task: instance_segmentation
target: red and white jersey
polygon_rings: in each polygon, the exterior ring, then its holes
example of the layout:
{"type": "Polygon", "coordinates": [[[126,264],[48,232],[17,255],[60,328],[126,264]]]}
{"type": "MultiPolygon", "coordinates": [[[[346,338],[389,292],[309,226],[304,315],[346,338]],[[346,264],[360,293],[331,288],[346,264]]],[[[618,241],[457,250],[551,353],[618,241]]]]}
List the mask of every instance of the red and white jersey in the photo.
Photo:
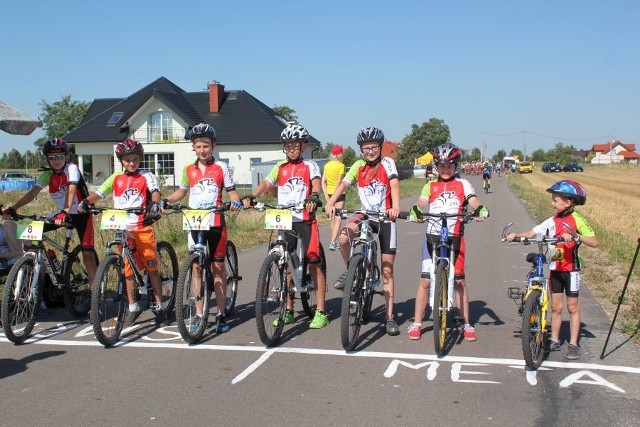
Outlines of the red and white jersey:
{"type": "MultiPolygon", "coordinates": [[[[206,164],[204,172],[200,169],[197,159],[195,163],[187,165],[184,169],[180,187],[185,190],[189,190],[189,207],[195,209],[205,209],[222,205],[222,190],[231,191],[236,190],[231,171],[226,163],[213,158],[206,164]]],[[[223,225],[222,214],[216,213],[211,224],[212,227],[218,227],[223,225]]]]}
{"type": "MultiPolygon", "coordinates": [[[[271,183],[277,185],[278,193],[278,204],[285,205],[299,204],[309,197],[311,193],[313,179],[321,179],[321,170],[314,160],[302,160],[294,162],[283,160],[276,165],[265,179],[271,183]]],[[[293,222],[300,222],[309,220],[315,218],[315,213],[304,210],[301,212],[293,212],[293,222]]]]}
{"type": "MultiPolygon", "coordinates": [[[[428,182],[423,188],[419,198],[428,200],[429,206],[428,213],[440,213],[445,212],[449,214],[463,213],[467,205],[470,198],[476,196],[475,191],[470,183],[465,179],[460,179],[456,178],[449,181],[438,181],[428,182]]],[[[459,217],[447,219],[450,236],[457,236],[463,234],[462,226],[459,217]]],[[[433,218],[427,218],[427,234],[439,235],[441,228],[440,221],[433,218]]]]}
{"type": "MultiPolygon", "coordinates": [[[[97,195],[103,198],[113,193],[114,208],[120,209],[127,208],[146,207],[151,201],[151,194],[155,191],[159,191],[159,186],[158,181],[154,174],[146,170],[139,170],[133,174],[128,174],[121,171],[113,174],[102,184],[96,192],[97,195]]],[[[145,216],[144,214],[129,214],[129,219],[127,227],[130,230],[142,227],[145,216]]]]}
{"type": "Polygon", "coordinates": [[[69,214],[77,214],[77,207],[79,202],[88,196],[88,188],[77,165],[73,163],[67,162],[60,173],[56,173],[52,170],[48,170],[42,173],[35,185],[41,189],[48,185],[50,194],[60,210],[64,209],[69,184],[76,184],[76,191],[69,214]]]}
{"type": "Polygon", "coordinates": [[[356,181],[359,198],[363,209],[373,211],[380,211],[385,212],[392,207],[390,180],[399,178],[395,162],[392,158],[382,157],[379,163],[373,166],[367,164],[365,160],[361,159],[355,162],[350,168],[343,180],[349,185],[356,181]]]}

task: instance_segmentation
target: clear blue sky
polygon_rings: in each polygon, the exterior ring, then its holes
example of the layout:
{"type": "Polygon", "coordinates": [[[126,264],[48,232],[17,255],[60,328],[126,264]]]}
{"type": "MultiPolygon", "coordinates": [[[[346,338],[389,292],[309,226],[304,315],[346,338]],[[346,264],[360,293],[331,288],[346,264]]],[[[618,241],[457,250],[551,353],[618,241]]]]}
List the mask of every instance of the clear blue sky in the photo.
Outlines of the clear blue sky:
{"type": "MultiPolygon", "coordinates": [[[[379,126],[390,140],[401,141],[411,130],[411,124],[420,124],[432,117],[442,119],[450,128],[453,142],[466,149],[481,148],[483,139],[491,156],[499,149],[526,149],[529,154],[537,148],[549,149],[559,142],[583,148],[614,138],[640,144],[640,2],[634,0],[598,1],[437,0],[247,1],[240,0],[148,1],[28,1],[3,1],[0,18],[1,52],[0,99],[32,115],[39,115],[41,99],[51,103],[68,94],[75,100],[90,101],[96,98],[125,97],[163,75],[189,93],[205,89],[209,81],[217,80],[230,89],[243,89],[270,106],[286,105],[295,109],[302,124],[320,141],[355,146],[356,131],[367,125],[379,126]]],[[[33,141],[43,134],[39,129],[31,136],[12,136],[0,131],[0,152],[33,149],[33,141]]]]}

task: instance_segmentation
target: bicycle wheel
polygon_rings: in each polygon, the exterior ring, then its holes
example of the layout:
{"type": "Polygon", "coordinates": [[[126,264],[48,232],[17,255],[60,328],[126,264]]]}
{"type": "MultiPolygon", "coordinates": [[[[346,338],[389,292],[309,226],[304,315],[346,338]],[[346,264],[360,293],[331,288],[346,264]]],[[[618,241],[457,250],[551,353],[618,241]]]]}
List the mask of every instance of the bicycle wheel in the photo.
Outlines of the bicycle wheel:
{"type": "Polygon", "coordinates": [[[341,313],[341,341],[343,348],[347,351],[353,350],[357,342],[362,321],[362,314],[364,302],[364,296],[363,289],[366,271],[365,260],[362,254],[356,254],[349,261],[343,294],[341,313]]]}
{"type": "Polygon", "coordinates": [[[542,312],[540,304],[541,291],[534,289],[528,296],[524,304],[522,316],[522,348],[526,366],[532,369],[536,369],[541,365],[544,354],[545,332],[542,327],[542,312]]]}
{"type": "Polygon", "coordinates": [[[235,245],[232,241],[227,240],[225,263],[225,268],[227,277],[226,296],[225,313],[228,317],[233,313],[236,303],[240,276],[239,275],[237,252],[235,245]]]}
{"type": "Polygon", "coordinates": [[[256,291],[255,311],[258,335],[265,346],[272,346],[277,343],[283,331],[287,292],[285,268],[279,266],[281,255],[280,253],[275,252],[267,255],[262,265],[259,273],[256,291]]]}
{"type": "Polygon", "coordinates": [[[23,343],[29,336],[34,326],[40,301],[40,286],[38,278],[35,275],[35,264],[33,256],[23,256],[14,264],[10,271],[4,286],[3,297],[1,307],[2,326],[6,337],[15,344],[23,343]]]}
{"type": "MultiPolygon", "coordinates": [[[[69,255],[63,271],[63,281],[65,285],[63,288],[63,293],[64,303],[68,311],[75,317],[82,317],[88,314],[91,307],[91,289],[92,285],[89,281],[87,271],[82,260],[82,248],[78,244],[69,255]]],[[[97,254],[93,251],[95,258],[96,266],[99,265],[97,254]]]]}
{"type": "MultiPolygon", "coordinates": [[[[309,287],[306,292],[302,292],[300,296],[301,302],[305,313],[309,318],[313,319],[315,312],[317,308],[316,289],[317,286],[314,282],[313,288],[309,287]]],[[[326,289],[326,273],[327,269],[326,264],[326,259],[324,249],[320,242],[320,246],[321,266],[322,272],[325,278],[325,291],[326,289]]],[[[309,275],[309,284],[312,280],[309,275]]]]}
{"type": "Polygon", "coordinates": [[[437,355],[441,355],[444,351],[446,342],[448,321],[448,313],[447,309],[448,303],[448,272],[443,264],[439,264],[436,269],[435,276],[434,298],[433,317],[434,347],[437,355]]]}
{"type": "Polygon", "coordinates": [[[177,281],[176,294],[178,298],[178,305],[176,309],[176,321],[180,334],[185,341],[189,343],[197,343],[203,335],[207,325],[210,306],[210,296],[211,292],[210,287],[211,276],[207,268],[200,268],[200,254],[196,252],[189,255],[184,262],[180,269],[179,276],[177,281]],[[196,285],[193,279],[194,269],[200,269],[200,286],[196,285]]]}
{"type": "Polygon", "coordinates": [[[174,249],[168,242],[162,241],[157,243],[158,265],[158,270],[160,274],[162,283],[162,307],[168,317],[173,310],[175,305],[176,293],[176,285],[178,278],[178,263],[176,254],[174,249]]]}
{"type": "MultiPolygon", "coordinates": [[[[376,246],[377,248],[376,242],[372,242],[372,265],[370,271],[370,280],[373,282],[380,282],[381,278],[380,270],[378,264],[376,246]]],[[[363,322],[368,322],[370,318],[373,300],[375,294],[374,289],[369,289],[365,294],[364,299],[364,303],[362,316],[363,322]]]]}
{"type": "Polygon", "coordinates": [[[125,285],[122,270],[123,264],[119,255],[109,253],[98,267],[91,292],[91,306],[90,319],[96,339],[106,347],[112,346],[118,341],[124,325],[125,314],[127,307],[127,300],[124,293],[125,285]]]}

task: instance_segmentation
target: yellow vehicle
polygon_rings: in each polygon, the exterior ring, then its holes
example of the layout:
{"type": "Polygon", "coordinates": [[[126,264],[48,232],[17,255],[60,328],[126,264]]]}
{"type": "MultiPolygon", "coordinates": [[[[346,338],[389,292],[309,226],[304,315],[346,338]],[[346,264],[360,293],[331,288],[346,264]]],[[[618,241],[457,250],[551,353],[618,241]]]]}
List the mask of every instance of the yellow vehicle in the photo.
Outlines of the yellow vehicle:
{"type": "Polygon", "coordinates": [[[518,172],[522,174],[523,173],[532,173],[533,171],[533,166],[531,162],[527,161],[520,161],[517,165],[516,167],[518,172]]]}

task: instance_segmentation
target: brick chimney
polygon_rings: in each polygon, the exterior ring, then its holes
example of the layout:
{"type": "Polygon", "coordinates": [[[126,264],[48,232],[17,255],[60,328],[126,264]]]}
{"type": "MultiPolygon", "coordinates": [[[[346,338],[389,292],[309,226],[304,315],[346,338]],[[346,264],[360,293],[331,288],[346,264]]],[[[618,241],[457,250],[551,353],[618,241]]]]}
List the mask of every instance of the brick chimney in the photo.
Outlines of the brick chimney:
{"type": "Polygon", "coordinates": [[[209,92],[209,96],[210,112],[219,112],[219,111],[224,100],[224,85],[219,84],[218,82],[208,83],[209,92]]]}

